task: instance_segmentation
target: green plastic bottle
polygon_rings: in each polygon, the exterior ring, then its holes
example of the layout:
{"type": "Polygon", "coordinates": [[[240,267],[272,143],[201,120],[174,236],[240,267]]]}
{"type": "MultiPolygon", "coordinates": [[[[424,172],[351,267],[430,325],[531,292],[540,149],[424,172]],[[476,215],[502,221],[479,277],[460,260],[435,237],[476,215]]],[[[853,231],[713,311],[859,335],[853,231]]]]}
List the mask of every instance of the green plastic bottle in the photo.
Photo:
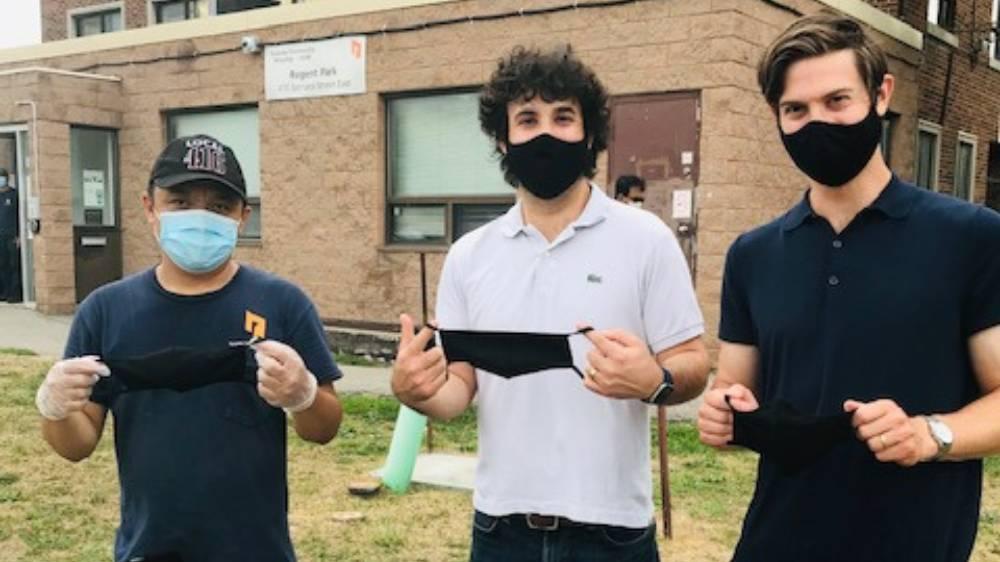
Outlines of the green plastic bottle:
{"type": "Polygon", "coordinates": [[[401,493],[406,491],[410,485],[417,456],[421,446],[427,422],[427,417],[401,404],[397,418],[386,462],[382,474],[382,481],[392,492],[401,493]]]}

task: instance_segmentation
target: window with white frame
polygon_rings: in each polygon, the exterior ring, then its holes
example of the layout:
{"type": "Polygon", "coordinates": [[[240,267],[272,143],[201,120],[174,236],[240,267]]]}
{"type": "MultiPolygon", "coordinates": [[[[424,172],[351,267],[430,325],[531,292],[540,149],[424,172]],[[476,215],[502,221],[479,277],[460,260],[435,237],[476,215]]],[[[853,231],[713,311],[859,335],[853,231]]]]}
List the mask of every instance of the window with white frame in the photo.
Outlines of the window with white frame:
{"type": "Polygon", "coordinates": [[[955,16],[956,0],[928,0],[927,18],[928,22],[935,24],[942,28],[950,30],[954,28],[955,16]]]}
{"type": "Polygon", "coordinates": [[[937,190],[938,185],[941,139],[941,129],[939,125],[924,121],[920,121],[918,127],[916,165],[916,185],[932,190],[937,190]]]}
{"type": "Polygon", "coordinates": [[[994,59],[1000,61],[1000,0],[992,0],[992,7],[991,17],[992,27],[992,32],[990,35],[990,56],[994,59]]]}
{"type": "Polygon", "coordinates": [[[253,209],[250,217],[241,234],[241,239],[257,240],[261,238],[261,199],[259,127],[258,107],[241,106],[233,108],[222,108],[187,110],[172,112],[167,115],[168,141],[179,137],[200,134],[206,134],[214,137],[231,148],[238,159],[246,181],[248,205],[253,209]]]}
{"type": "Polygon", "coordinates": [[[955,161],[955,174],[954,195],[961,199],[971,201],[974,193],[976,162],[976,153],[977,141],[975,135],[959,132],[955,161]]]}
{"type": "Polygon", "coordinates": [[[150,0],[149,8],[151,20],[156,24],[167,23],[182,21],[206,16],[212,14],[212,1],[208,0],[150,0]]]}
{"type": "Polygon", "coordinates": [[[81,37],[123,30],[123,7],[121,1],[97,6],[93,6],[72,10],[67,13],[69,18],[69,37],[81,37]]]}
{"type": "Polygon", "coordinates": [[[513,189],[504,181],[491,139],[480,130],[478,119],[478,92],[465,91],[392,97],[386,99],[387,129],[387,201],[386,240],[389,245],[445,245],[506,212],[514,202],[513,189]]]}

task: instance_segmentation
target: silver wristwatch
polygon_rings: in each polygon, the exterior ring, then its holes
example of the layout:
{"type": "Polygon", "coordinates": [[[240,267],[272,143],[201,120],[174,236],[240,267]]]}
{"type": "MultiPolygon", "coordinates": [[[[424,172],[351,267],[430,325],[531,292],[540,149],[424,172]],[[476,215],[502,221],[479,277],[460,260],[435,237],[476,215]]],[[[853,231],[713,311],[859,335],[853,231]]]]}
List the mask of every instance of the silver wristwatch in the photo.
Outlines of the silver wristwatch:
{"type": "Polygon", "coordinates": [[[933,461],[937,461],[944,457],[952,448],[954,437],[950,427],[936,415],[924,416],[923,417],[928,426],[930,434],[936,443],[938,448],[937,453],[929,460],[933,461]]]}

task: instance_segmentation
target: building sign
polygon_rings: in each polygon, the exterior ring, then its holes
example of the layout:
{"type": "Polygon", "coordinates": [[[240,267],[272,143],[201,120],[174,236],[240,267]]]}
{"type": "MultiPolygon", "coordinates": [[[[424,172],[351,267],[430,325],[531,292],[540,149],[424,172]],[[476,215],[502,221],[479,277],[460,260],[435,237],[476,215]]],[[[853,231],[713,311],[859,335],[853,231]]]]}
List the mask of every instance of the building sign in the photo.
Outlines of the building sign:
{"type": "Polygon", "coordinates": [[[105,175],[103,170],[88,170],[84,169],[82,173],[83,193],[83,200],[84,208],[93,209],[103,209],[105,205],[105,175]]]}
{"type": "Polygon", "coordinates": [[[366,92],[366,37],[358,36],[321,41],[279,45],[265,47],[265,92],[267,100],[295,99],[325,96],[360,94],[366,92]]]}

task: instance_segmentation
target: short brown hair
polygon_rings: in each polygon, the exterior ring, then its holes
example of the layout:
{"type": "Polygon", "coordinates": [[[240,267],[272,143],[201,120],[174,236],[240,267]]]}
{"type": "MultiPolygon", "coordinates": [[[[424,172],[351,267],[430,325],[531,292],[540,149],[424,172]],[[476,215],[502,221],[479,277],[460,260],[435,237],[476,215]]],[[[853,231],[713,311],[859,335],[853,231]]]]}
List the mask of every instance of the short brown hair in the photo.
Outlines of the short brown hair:
{"type": "Polygon", "coordinates": [[[758,83],[767,102],[776,110],[785,88],[785,80],[788,68],[797,61],[847,49],[854,51],[857,67],[873,103],[877,98],[877,93],[888,70],[887,58],[884,52],[872,39],[867,36],[859,23],[848,17],[826,13],[821,13],[799,19],[778,36],[765,52],[758,64],[758,83]]]}

